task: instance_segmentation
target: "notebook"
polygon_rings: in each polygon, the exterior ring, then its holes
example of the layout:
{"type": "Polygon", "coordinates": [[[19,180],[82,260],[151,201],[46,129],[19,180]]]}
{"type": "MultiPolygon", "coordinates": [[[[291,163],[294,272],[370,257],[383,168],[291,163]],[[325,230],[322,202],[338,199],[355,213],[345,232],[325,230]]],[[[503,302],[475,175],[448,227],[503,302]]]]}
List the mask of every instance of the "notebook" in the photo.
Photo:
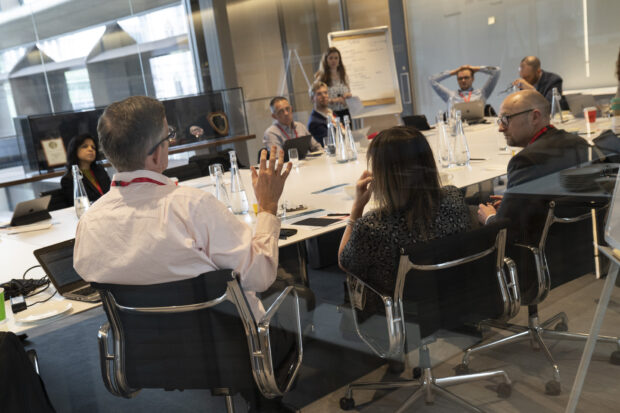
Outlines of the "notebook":
{"type": "Polygon", "coordinates": [[[94,302],[100,301],[99,293],[87,282],[82,279],[75,270],[73,266],[73,254],[75,239],[71,239],[63,242],[47,246],[34,251],[35,256],[59,294],[66,298],[79,301],[94,302]]]}
{"type": "Polygon", "coordinates": [[[13,211],[12,218],[9,225],[11,227],[27,225],[31,224],[51,218],[51,216],[47,210],[51,199],[51,195],[47,195],[42,197],[18,203],[13,211]]]}

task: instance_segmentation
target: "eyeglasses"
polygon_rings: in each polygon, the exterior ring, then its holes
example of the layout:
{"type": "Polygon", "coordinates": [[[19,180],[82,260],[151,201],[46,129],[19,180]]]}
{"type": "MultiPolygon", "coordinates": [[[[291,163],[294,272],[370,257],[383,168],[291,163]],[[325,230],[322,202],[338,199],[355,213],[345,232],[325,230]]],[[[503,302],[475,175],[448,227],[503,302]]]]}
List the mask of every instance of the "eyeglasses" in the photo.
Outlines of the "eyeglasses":
{"type": "Polygon", "coordinates": [[[496,121],[497,125],[500,126],[508,127],[509,123],[509,120],[514,117],[523,114],[528,113],[534,110],[535,109],[529,109],[524,111],[513,114],[507,115],[505,114],[500,116],[496,121]]]}
{"type": "Polygon", "coordinates": [[[457,77],[458,82],[459,81],[463,80],[467,80],[471,79],[471,76],[464,76],[460,77],[457,77]]]}
{"type": "Polygon", "coordinates": [[[151,148],[147,154],[148,155],[152,155],[155,151],[159,145],[161,145],[164,141],[168,141],[170,145],[175,138],[176,136],[176,130],[175,130],[171,127],[169,127],[169,132],[167,136],[163,139],[161,140],[155,145],[151,148]]]}
{"type": "Polygon", "coordinates": [[[283,108],[282,108],[276,112],[276,115],[280,116],[286,113],[292,112],[292,108],[291,106],[287,106],[283,108]]]}

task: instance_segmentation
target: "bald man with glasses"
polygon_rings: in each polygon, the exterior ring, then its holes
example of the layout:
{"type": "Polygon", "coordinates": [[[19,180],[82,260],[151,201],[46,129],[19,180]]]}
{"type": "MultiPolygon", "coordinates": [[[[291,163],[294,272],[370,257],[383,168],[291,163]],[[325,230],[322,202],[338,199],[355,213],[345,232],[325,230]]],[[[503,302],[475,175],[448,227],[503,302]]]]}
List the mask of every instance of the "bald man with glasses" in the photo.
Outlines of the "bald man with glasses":
{"type": "MultiPolygon", "coordinates": [[[[550,105],[543,95],[534,90],[522,90],[509,95],[502,103],[498,120],[499,132],[503,133],[509,145],[524,148],[511,159],[508,165],[508,189],[540,177],[583,163],[587,161],[588,143],[577,135],[556,128],[550,124],[550,105]]],[[[495,204],[479,204],[478,219],[483,224],[490,222],[496,217],[509,217],[512,221],[512,227],[519,231],[511,233],[520,240],[539,237],[540,233],[532,227],[533,223],[540,224],[539,218],[546,214],[546,208],[538,202],[528,202],[528,200],[516,200],[496,198],[495,204]]]]}

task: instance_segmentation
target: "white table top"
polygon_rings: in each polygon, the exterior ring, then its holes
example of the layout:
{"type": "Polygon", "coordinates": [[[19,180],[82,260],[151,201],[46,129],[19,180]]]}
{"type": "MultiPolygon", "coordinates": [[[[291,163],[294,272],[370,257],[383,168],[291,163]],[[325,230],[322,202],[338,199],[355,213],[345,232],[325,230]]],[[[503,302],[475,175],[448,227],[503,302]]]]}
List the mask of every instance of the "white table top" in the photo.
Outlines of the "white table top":
{"type": "MultiPolygon", "coordinates": [[[[309,208],[304,212],[321,208],[320,212],[295,218],[296,211],[283,220],[282,227],[298,229],[297,234],[279,242],[279,246],[286,246],[328,232],[345,225],[345,221],[326,227],[297,226],[292,223],[304,218],[324,216],[330,213],[349,213],[354,199],[346,193],[348,189],[344,186],[313,194],[317,191],[340,184],[353,185],[366,168],[365,153],[360,153],[359,160],[342,164],[337,163],[335,158],[322,155],[317,158],[308,158],[300,163],[299,167],[293,169],[286,184],[282,199],[287,201],[289,206],[303,204],[309,208]]],[[[0,273],[0,283],[15,278],[21,278],[24,271],[37,263],[32,253],[36,249],[73,238],[78,221],[72,207],[52,212],[52,225],[49,229],[10,235],[0,232],[0,259],[3,264],[3,269],[0,273]]],[[[472,158],[484,159],[480,161],[474,161],[468,166],[446,169],[440,168],[440,172],[449,174],[449,184],[462,187],[488,180],[506,173],[507,164],[514,151],[510,149],[504,152],[498,151],[498,140],[503,138],[494,122],[490,124],[466,126],[465,130],[472,158]]],[[[214,188],[210,176],[182,182],[181,185],[187,185],[213,192],[214,188]]],[[[16,331],[28,328],[32,325],[16,325],[12,319],[10,306],[6,308],[9,321],[0,324],[0,330],[8,330],[16,331]]],[[[241,172],[250,205],[255,202],[249,170],[242,170],[241,172]]],[[[575,131],[583,129],[583,119],[570,121],[560,126],[564,129],[575,131]]],[[[69,314],[92,308],[93,304],[89,304],[72,301],[73,307],[69,314]]],[[[437,139],[435,130],[425,132],[431,146],[435,151],[437,139]]],[[[239,219],[251,225],[255,222],[255,215],[251,212],[246,215],[240,215],[239,219]]],[[[598,120],[596,126],[595,133],[607,127],[604,120],[598,120]]]]}

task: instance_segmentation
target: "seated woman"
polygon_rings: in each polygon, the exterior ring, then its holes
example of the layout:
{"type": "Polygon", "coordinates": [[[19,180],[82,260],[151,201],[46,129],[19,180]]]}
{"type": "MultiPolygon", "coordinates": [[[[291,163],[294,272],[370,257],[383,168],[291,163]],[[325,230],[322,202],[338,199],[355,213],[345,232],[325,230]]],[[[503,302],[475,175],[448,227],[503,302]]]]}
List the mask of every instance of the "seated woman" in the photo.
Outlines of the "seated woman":
{"type": "Polygon", "coordinates": [[[83,175],[83,182],[89,201],[94,202],[110,189],[110,179],[104,168],[96,162],[98,151],[98,140],[87,133],[75,137],[69,142],[68,149],[67,163],[66,165],[67,171],[61,179],[61,185],[65,199],[68,203],[73,204],[73,188],[72,165],[78,165],[83,175]]]}
{"type": "MultiPolygon", "coordinates": [[[[382,293],[390,295],[394,288],[401,248],[468,230],[471,225],[469,210],[459,189],[453,186],[441,187],[432,151],[424,135],[416,129],[398,126],[382,131],[371,141],[367,155],[371,172],[365,170],[356,185],[356,194],[350,217],[339,248],[339,264],[342,269],[357,276],[382,293]],[[370,198],[372,193],[378,206],[363,216],[364,209],[370,198]]],[[[376,295],[370,293],[366,298],[365,315],[376,313],[383,305],[376,295]]]]}

